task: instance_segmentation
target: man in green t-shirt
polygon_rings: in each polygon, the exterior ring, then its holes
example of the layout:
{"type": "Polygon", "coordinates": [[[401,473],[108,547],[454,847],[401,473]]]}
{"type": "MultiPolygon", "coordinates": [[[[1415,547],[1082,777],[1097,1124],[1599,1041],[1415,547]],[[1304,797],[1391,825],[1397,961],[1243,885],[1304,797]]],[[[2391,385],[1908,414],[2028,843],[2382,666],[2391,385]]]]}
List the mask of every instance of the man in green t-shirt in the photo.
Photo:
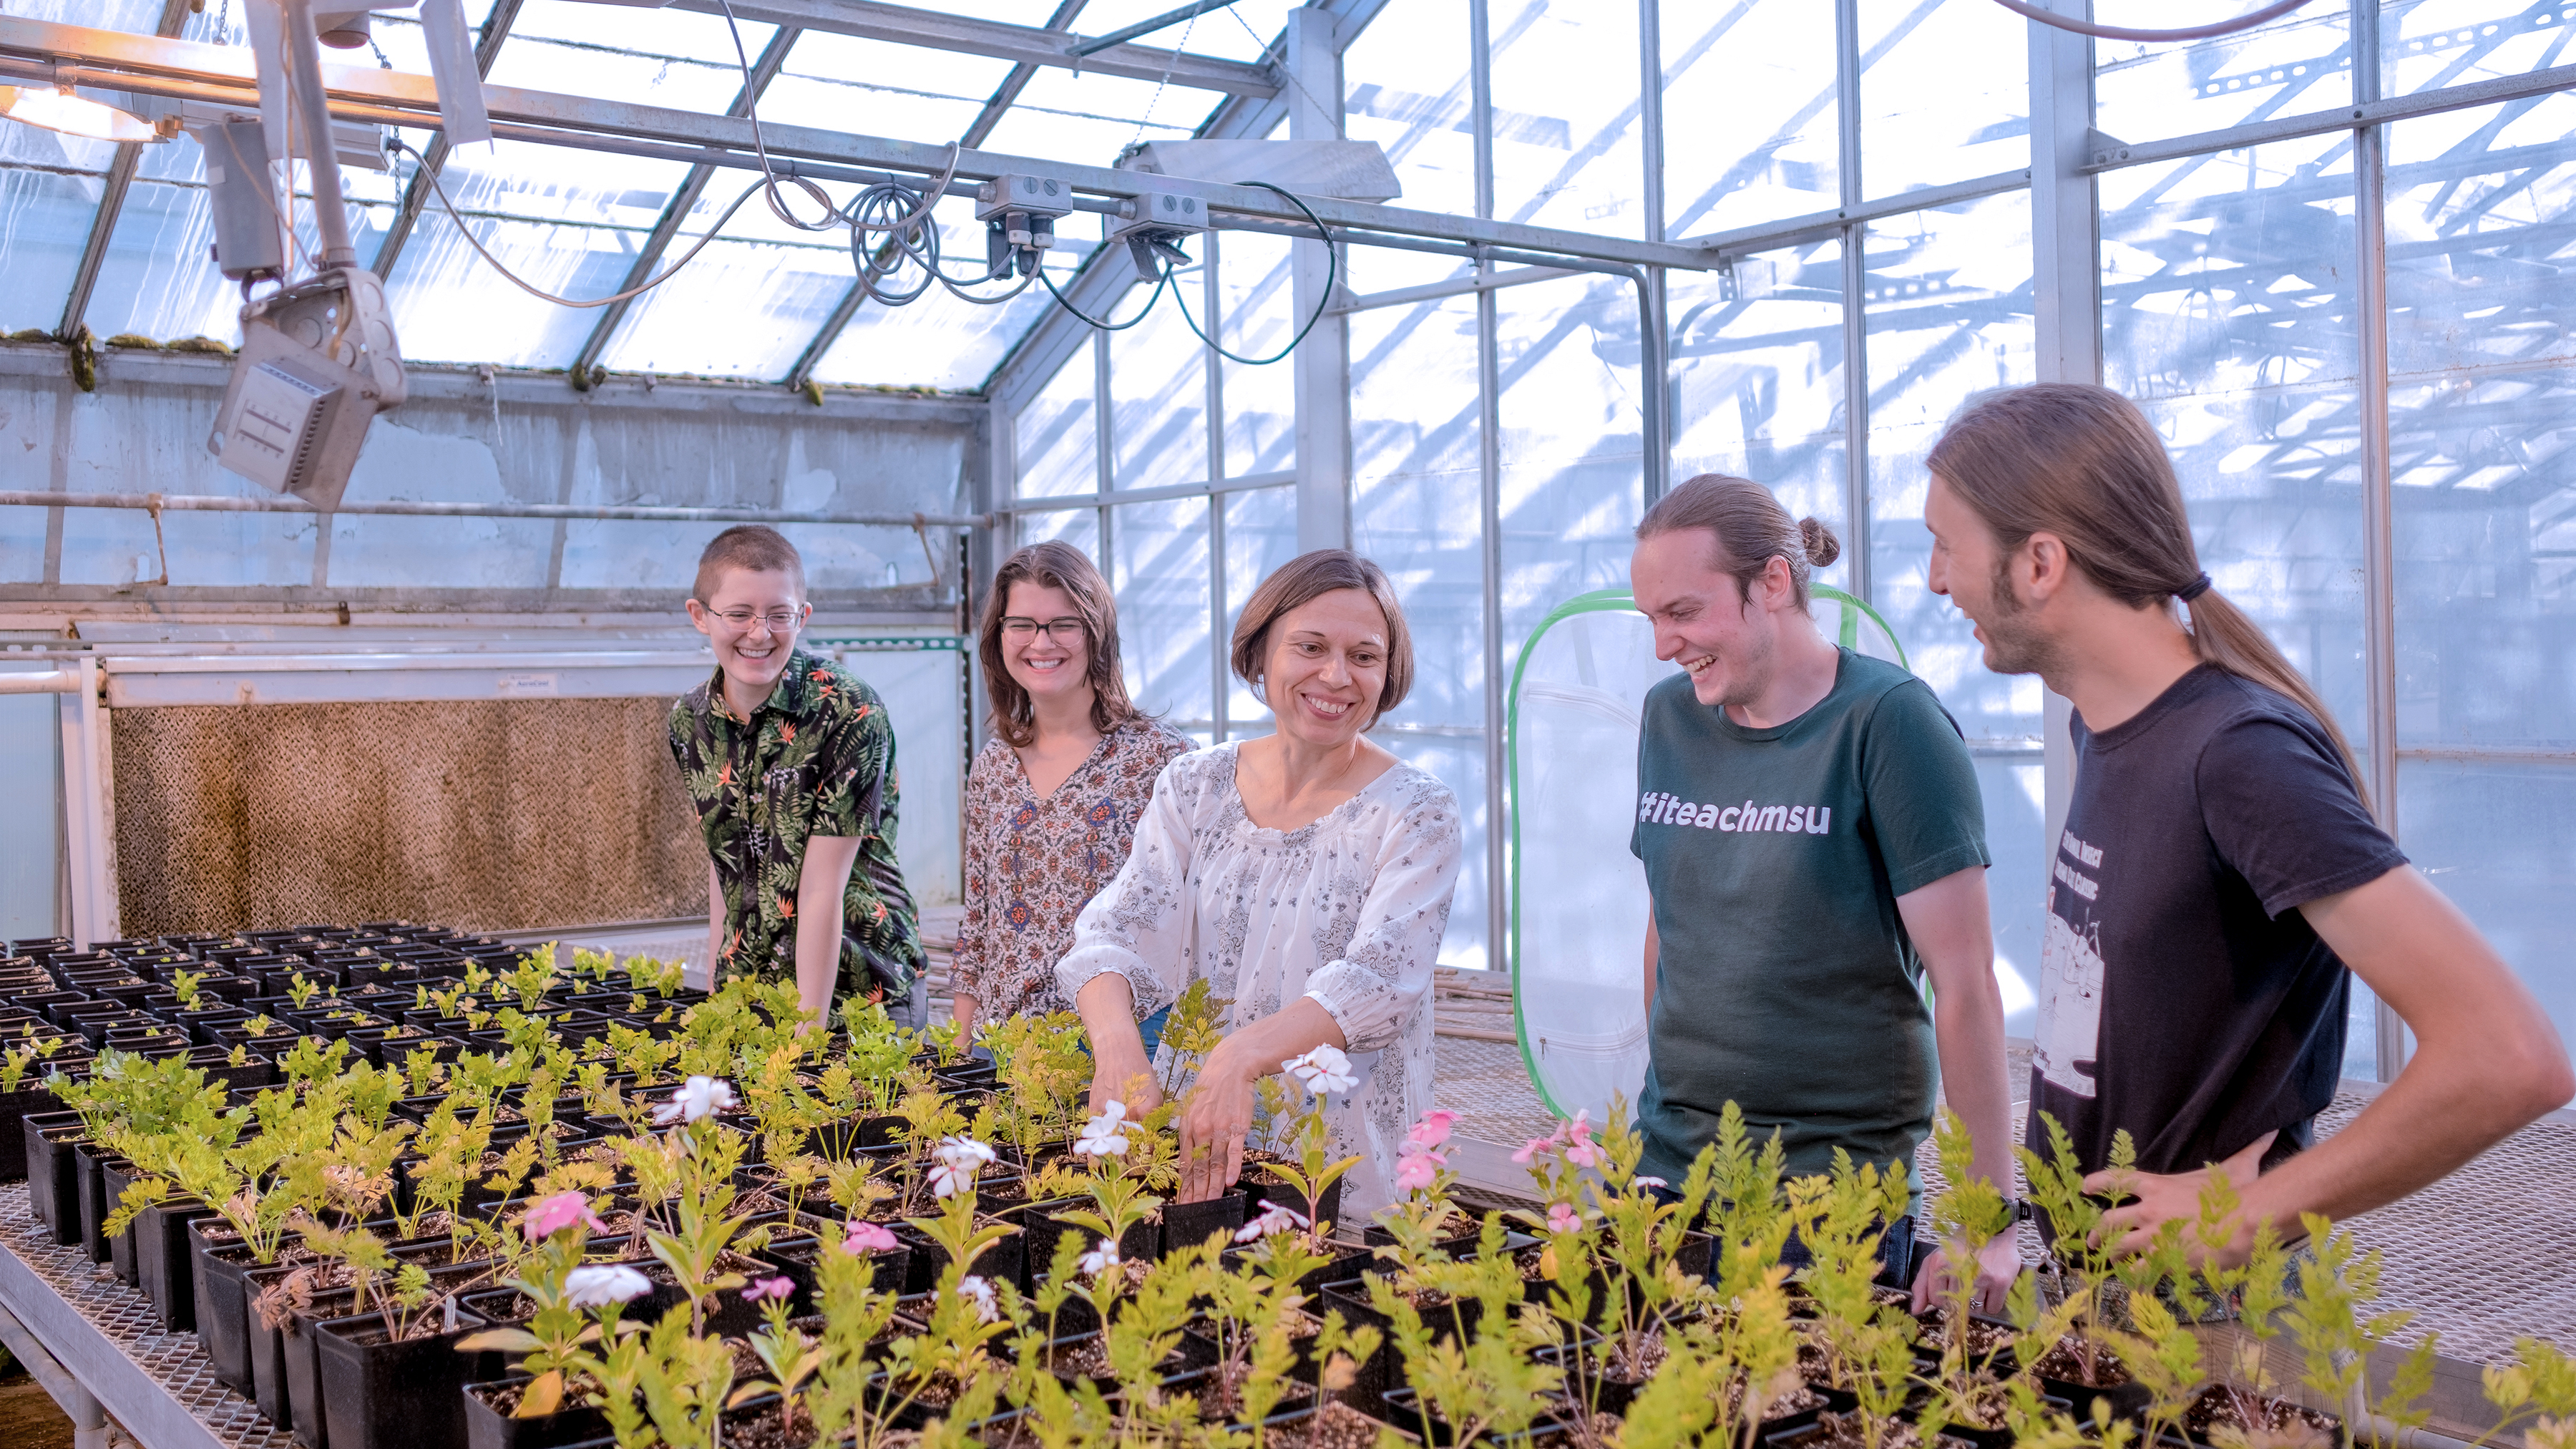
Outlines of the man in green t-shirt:
{"type": "MultiPolygon", "coordinates": [[[[1808,574],[1839,555],[1835,536],[1813,518],[1796,522],[1760,484],[1705,474],[1666,494],[1642,520],[1631,567],[1633,598],[1655,627],[1658,655],[1686,671],[1649,691],[1642,720],[1634,851],[1644,863],[1653,904],[1643,959],[1652,1060],[1637,1110],[1647,1146],[1641,1171],[1678,1182],[1733,1100],[1757,1137],[1778,1132],[1792,1176],[1828,1172],[1835,1152],[1909,1171],[1930,1123],[1945,1058],[1948,1102],[1974,1135],[1975,1171],[2011,1191],[2010,1107],[1984,875],[1988,860],[1977,778],[1960,732],[1927,686],[1900,667],[1831,644],[1809,615],[1808,574]],[[1920,985],[1928,972],[1936,1005],[1927,1012],[1920,985]]],[[[1996,1309],[2020,1266],[2010,1232],[1978,1256],[1979,1298],[1996,1309]]],[[[1882,1249],[1894,1274],[1909,1273],[1913,1230],[1909,1219],[1889,1225],[1882,1249]]],[[[1945,1280],[1950,1264],[1936,1252],[1917,1281],[1919,1298],[1945,1280]]]]}

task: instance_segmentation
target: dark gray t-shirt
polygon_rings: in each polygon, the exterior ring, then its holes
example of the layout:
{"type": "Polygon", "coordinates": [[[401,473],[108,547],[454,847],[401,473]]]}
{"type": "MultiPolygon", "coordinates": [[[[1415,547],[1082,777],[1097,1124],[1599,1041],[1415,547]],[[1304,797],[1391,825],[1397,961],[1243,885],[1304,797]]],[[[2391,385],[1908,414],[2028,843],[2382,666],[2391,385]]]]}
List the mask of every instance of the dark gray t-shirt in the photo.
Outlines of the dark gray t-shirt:
{"type": "Polygon", "coordinates": [[[1897,666],[1843,649],[1834,689],[1809,711],[1779,728],[1749,729],[1696,700],[1686,675],[1658,684],[1647,696],[1640,741],[1638,822],[1631,839],[1652,891],[1661,956],[1650,1024],[1651,1064],[1637,1109],[1647,1142],[1641,1171],[1678,1183],[1732,1099],[1758,1139],[1779,1131],[1793,1176],[1828,1171],[1838,1146],[1860,1161],[1906,1163],[1928,1131],[1938,1082],[1933,1027],[1920,993],[1921,963],[1904,930],[1895,898],[1959,871],[1988,864],[1978,780],[1960,732],[1927,685],[1897,666]]]}
{"type": "Polygon", "coordinates": [[[2067,821],[2052,856],[2031,1106],[2059,1120],[2087,1171],[2107,1167],[2116,1130],[2130,1131],[2144,1172],[2188,1172],[2230,1156],[2267,1131],[2282,1129],[2267,1165],[2307,1145],[2312,1117],[2330,1103],[2342,1067],[2349,974],[2296,908],[2378,878],[2406,860],[2368,813],[2334,743],[2306,709],[2265,687],[2204,664],[2183,676],[2136,716],[2098,734],[2074,718],[2075,781],[2067,821]]]}

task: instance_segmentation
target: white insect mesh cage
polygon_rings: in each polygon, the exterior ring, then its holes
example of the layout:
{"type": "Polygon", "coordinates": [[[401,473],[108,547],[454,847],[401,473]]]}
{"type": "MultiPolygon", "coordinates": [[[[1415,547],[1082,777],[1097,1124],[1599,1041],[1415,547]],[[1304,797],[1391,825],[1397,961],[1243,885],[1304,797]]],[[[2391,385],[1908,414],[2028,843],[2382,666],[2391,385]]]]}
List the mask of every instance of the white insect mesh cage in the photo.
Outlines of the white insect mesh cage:
{"type": "MultiPolygon", "coordinates": [[[[1512,677],[1506,715],[1511,907],[1510,951],[1516,1031],[1530,1080],[1549,1111],[1564,1119],[1588,1108],[1594,1121],[1607,1121],[1614,1101],[1635,1104],[1648,1064],[1647,1020],[1642,989],[1642,950],[1650,903],[1642,867],[1629,848],[1638,791],[1635,771],[1643,700],[1649,688],[1677,670],[1656,658],[1651,626],[1625,589],[1605,589],[1571,598],[1546,615],[1523,646],[1512,677]]],[[[1882,617],[1856,597],[1822,585],[1811,587],[1818,622],[1845,647],[1906,666],[1905,653],[1882,617]]]]}

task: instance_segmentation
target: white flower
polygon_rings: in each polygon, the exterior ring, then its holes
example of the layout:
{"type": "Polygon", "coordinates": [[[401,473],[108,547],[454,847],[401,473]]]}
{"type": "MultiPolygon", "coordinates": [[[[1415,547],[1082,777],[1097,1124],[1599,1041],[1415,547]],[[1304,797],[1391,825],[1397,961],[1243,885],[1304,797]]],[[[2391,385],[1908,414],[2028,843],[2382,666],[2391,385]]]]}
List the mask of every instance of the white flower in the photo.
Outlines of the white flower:
{"type": "Polygon", "coordinates": [[[1118,1253],[1116,1241],[1103,1237],[1096,1248],[1082,1257],[1079,1264],[1080,1271],[1087,1276],[1096,1277],[1112,1268],[1120,1266],[1122,1261],[1118,1253]]]}
{"type": "Polygon", "coordinates": [[[998,1301],[993,1287],[983,1276],[970,1276],[963,1277],[958,1286],[958,1292],[972,1303],[979,1319],[986,1323],[999,1322],[998,1301]]]}
{"type": "Polygon", "coordinates": [[[1339,1091],[1349,1091],[1358,1081],[1345,1052],[1328,1044],[1321,1044],[1306,1053],[1282,1063],[1282,1070],[1318,1095],[1339,1091]]]}
{"type": "Polygon", "coordinates": [[[626,1265],[594,1265],[572,1268],[565,1280],[566,1303],[575,1308],[591,1308],[630,1301],[652,1290],[651,1284],[641,1272],[626,1265]]]}
{"type": "Polygon", "coordinates": [[[1238,1243],[1251,1243],[1275,1234],[1301,1229],[1308,1227],[1308,1218],[1274,1201],[1265,1203],[1262,1211],[1235,1233],[1234,1241],[1238,1243]]]}
{"type": "Polygon", "coordinates": [[[1123,1103],[1113,1100],[1100,1115],[1087,1120],[1071,1150],[1077,1155],[1094,1156],[1123,1156],[1129,1145],[1120,1128],[1127,1114],[1123,1103]]]}
{"type": "Polygon", "coordinates": [[[975,1175],[982,1167],[996,1161],[996,1154],[990,1146],[962,1135],[942,1138],[934,1153],[935,1161],[930,1169],[929,1180],[935,1197],[945,1199],[972,1188],[975,1175]]]}
{"type": "Polygon", "coordinates": [[[718,1079],[705,1076],[690,1076],[669,1102],[654,1109],[653,1120],[656,1125],[670,1125],[676,1122],[694,1123],[735,1106],[736,1099],[729,1085],[718,1079]]]}

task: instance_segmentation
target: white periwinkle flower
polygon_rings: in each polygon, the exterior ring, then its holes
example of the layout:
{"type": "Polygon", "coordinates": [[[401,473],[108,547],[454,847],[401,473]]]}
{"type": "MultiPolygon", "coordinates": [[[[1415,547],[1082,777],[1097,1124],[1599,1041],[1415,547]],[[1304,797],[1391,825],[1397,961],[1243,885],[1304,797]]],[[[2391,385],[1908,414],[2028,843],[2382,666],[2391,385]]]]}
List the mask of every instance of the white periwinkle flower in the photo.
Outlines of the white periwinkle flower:
{"type": "Polygon", "coordinates": [[[1122,1264],[1115,1240],[1103,1237],[1097,1247],[1083,1256],[1079,1264],[1080,1271],[1087,1276],[1095,1277],[1122,1264]]]}
{"type": "Polygon", "coordinates": [[[986,1323],[998,1322],[1000,1317],[996,1293],[992,1285],[983,1277],[970,1275],[963,1278],[958,1285],[958,1292],[972,1303],[980,1320],[986,1323]]]}
{"type": "Polygon", "coordinates": [[[1123,1103],[1113,1100],[1100,1115],[1088,1119],[1071,1149],[1077,1155],[1100,1157],[1125,1155],[1129,1144],[1121,1129],[1127,1114],[1123,1103]]]}
{"type": "Polygon", "coordinates": [[[1251,1243],[1275,1234],[1301,1229],[1308,1227],[1308,1219],[1294,1210],[1274,1201],[1265,1203],[1263,1210],[1236,1232],[1234,1239],[1237,1243],[1251,1243]]]}
{"type": "Polygon", "coordinates": [[[929,1179],[935,1197],[943,1199],[971,1189],[976,1172],[997,1159],[990,1145],[962,1136],[951,1136],[942,1139],[934,1151],[935,1160],[930,1168],[929,1179]]]}
{"type": "Polygon", "coordinates": [[[1318,1095],[1352,1089],[1358,1081],[1347,1056],[1341,1049],[1323,1043],[1303,1054],[1282,1063],[1282,1070],[1318,1095]]]}
{"type": "Polygon", "coordinates": [[[653,1119],[656,1125],[670,1125],[676,1122],[696,1123],[718,1112],[731,1109],[736,1105],[735,1094],[726,1082],[706,1076],[690,1076],[675,1093],[671,1100],[655,1109],[653,1119]]]}
{"type": "Polygon", "coordinates": [[[651,1291],[651,1284],[641,1272],[626,1265],[592,1265],[574,1268],[567,1274],[564,1285],[567,1304],[576,1308],[591,1308],[630,1301],[651,1291]]]}

